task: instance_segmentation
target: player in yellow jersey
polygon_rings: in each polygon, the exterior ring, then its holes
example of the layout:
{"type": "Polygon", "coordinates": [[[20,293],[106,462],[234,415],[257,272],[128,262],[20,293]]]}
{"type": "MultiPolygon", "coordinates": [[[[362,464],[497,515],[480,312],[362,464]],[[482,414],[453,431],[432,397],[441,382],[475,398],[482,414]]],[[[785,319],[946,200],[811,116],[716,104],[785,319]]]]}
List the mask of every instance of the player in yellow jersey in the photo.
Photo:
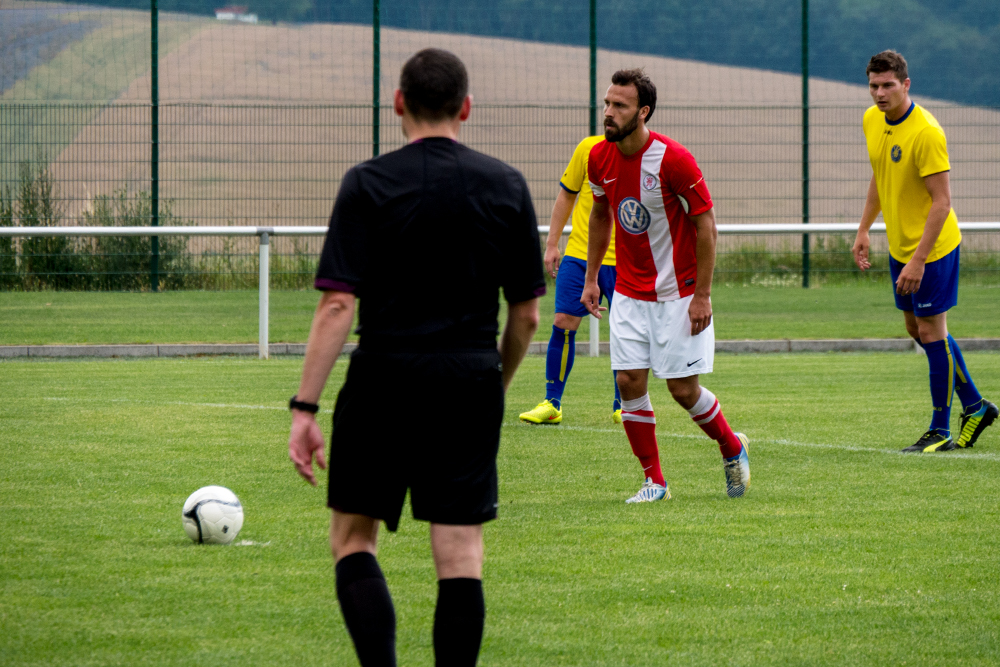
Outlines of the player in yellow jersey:
{"type": "Polygon", "coordinates": [[[874,105],[865,112],[863,123],[873,173],[853,250],[854,258],[861,271],[869,269],[869,230],[881,210],[885,221],[889,243],[890,271],[895,289],[896,308],[903,311],[907,331],[927,353],[933,410],[930,428],[914,445],[904,448],[903,452],[936,452],[971,446],[1000,413],[997,406],[983,398],[975,387],[958,346],[947,330],[947,311],[957,303],[961,235],[950,198],[950,165],[945,135],[938,121],[925,109],[910,100],[907,63],[901,55],[889,49],[873,56],[866,69],[874,105]],[[951,439],[950,412],[953,392],[957,393],[963,406],[958,441],[951,439]]]}
{"type": "MultiPolygon", "coordinates": [[[[562,421],[561,401],[565,384],[572,368],[575,354],[575,334],[587,312],[580,302],[586,274],[589,220],[593,199],[587,172],[588,158],[592,147],[605,140],[603,136],[591,136],[579,143],[560,181],[561,188],[552,211],[544,259],[546,269],[556,280],[556,311],[553,328],[547,351],[546,374],[546,398],[534,408],[519,415],[522,421],[538,424],[556,424],[562,421]],[[565,257],[561,257],[557,245],[572,211],[572,228],[567,244],[565,257]]],[[[599,272],[599,283],[602,294],[610,304],[615,287],[616,276],[614,239],[613,237],[599,272]]],[[[612,417],[614,423],[621,423],[621,401],[616,381],[612,417]]]]}

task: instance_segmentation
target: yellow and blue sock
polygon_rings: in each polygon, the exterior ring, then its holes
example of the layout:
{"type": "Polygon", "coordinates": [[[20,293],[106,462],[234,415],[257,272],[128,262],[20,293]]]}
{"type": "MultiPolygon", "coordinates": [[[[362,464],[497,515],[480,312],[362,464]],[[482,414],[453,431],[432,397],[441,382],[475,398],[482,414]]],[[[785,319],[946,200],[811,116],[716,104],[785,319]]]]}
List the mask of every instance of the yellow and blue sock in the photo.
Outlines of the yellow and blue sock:
{"type": "Polygon", "coordinates": [[[964,408],[976,407],[982,400],[982,396],[974,384],[966,366],[960,349],[953,337],[949,333],[947,340],[954,362],[955,372],[955,381],[954,379],[955,390],[964,408]]]}
{"type": "Polygon", "coordinates": [[[929,365],[930,388],[933,410],[930,430],[937,430],[945,435],[950,435],[950,411],[956,373],[954,360],[950,346],[946,340],[924,343],[929,365]]]}
{"type": "Polygon", "coordinates": [[[567,379],[572,368],[575,356],[575,341],[576,331],[560,328],[553,325],[546,356],[546,397],[557,409],[561,407],[561,401],[567,379]]]}
{"type": "Polygon", "coordinates": [[[616,410],[622,409],[622,404],[620,392],[619,388],[617,384],[617,371],[613,369],[614,396],[613,407],[613,411],[618,411],[616,410]]]}

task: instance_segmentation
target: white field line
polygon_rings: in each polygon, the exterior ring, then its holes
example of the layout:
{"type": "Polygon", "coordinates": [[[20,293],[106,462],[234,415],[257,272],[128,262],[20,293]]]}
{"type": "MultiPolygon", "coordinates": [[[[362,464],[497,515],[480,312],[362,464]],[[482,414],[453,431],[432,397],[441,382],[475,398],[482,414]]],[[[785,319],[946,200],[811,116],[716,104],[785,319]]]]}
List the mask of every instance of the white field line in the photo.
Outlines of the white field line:
{"type": "MultiPolygon", "coordinates": [[[[235,404],[199,402],[169,401],[155,401],[135,399],[106,399],[70,397],[43,397],[43,400],[54,401],[79,401],[157,405],[170,405],[194,407],[204,407],[230,409],[266,410],[287,411],[287,406],[235,404]]],[[[326,414],[332,414],[332,410],[321,410],[320,412],[326,414]]]]}
{"type": "MultiPolygon", "coordinates": [[[[912,455],[896,450],[833,444],[796,442],[786,439],[770,439],[754,438],[751,442],[759,444],[765,444],[805,448],[830,449],[857,452],[866,452],[908,457],[912,455]]],[[[541,428],[556,431],[574,431],[600,433],[618,433],[624,436],[624,429],[581,427],[558,425],[529,425],[518,422],[505,422],[502,426],[509,427],[532,428],[541,428]]],[[[985,452],[970,452],[954,450],[928,458],[952,458],[1000,461],[1000,454],[985,452]]],[[[696,439],[705,440],[706,436],[702,435],[669,433],[657,430],[657,437],[696,439]]]]}
{"type": "MultiPolygon", "coordinates": [[[[151,401],[132,399],[108,399],[56,397],[42,397],[45,401],[78,401],[124,403],[155,405],[170,405],[227,409],[271,410],[286,411],[287,407],[279,406],[173,401],[151,401]]],[[[811,443],[797,442],[786,439],[767,439],[755,438],[753,442],[758,443],[805,448],[830,449],[847,451],[876,453],[897,456],[903,455],[901,451],[859,446],[819,443],[811,443]]],[[[554,431],[572,431],[598,433],[616,433],[624,436],[624,430],[620,428],[605,428],[579,427],[560,425],[549,425],[531,426],[518,422],[503,422],[503,427],[539,428],[554,431]]],[[[1000,461],[1000,453],[952,451],[932,458],[967,459],[1000,461]]],[[[681,434],[658,431],[657,435],[661,437],[704,440],[705,436],[692,434],[681,434]]],[[[332,414],[332,410],[320,410],[325,414],[332,414]]]]}

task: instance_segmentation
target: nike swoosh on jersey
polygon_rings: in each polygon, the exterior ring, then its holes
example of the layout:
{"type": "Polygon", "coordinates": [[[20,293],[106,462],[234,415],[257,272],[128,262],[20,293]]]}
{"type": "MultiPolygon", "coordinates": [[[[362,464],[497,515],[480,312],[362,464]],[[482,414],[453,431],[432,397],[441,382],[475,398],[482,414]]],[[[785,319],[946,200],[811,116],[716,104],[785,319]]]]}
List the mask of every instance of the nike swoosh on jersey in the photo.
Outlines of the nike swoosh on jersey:
{"type": "Polygon", "coordinates": [[[614,179],[602,179],[604,184],[608,184],[618,179],[616,178],[614,179]]]}

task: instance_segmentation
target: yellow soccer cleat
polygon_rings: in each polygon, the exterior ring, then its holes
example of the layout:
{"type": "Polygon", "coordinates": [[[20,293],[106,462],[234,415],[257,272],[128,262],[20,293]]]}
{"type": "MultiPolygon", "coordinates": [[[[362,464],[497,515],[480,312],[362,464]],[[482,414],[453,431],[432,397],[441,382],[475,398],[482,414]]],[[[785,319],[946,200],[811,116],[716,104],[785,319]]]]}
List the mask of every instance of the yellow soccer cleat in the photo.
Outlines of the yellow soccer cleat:
{"type": "Polygon", "coordinates": [[[956,445],[947,432],[943,433],[935,429],[933,430],[928,430],[915,444],[900,450],[905,453],[936,452],[941,452],[950,451],[956,449],[956,445]]]}
{"type": "Polygon", "coordinates": [[[560,409],[555,407],[551,401],[547,399],[544,400],[531,410],[520,414],[519,419],[525,422],[535,424],[559,424],[562,420],[562,414],[560,409]]]}
{"type": "Polygon", "coordinates": [[[622,416],[622,410],[618,409],[613,412],[611,417],[613,424],[622,424],[623,421],[622,416]]]}
{"type": "Polygon", "coordinates": [[[998,406],[982,398],[980,409],[974,412],[963,410],[961,417],[961,431],[956,446],[960,448],[971,448],[985,429],[993,423],[1000,414],[998,406]]]}

